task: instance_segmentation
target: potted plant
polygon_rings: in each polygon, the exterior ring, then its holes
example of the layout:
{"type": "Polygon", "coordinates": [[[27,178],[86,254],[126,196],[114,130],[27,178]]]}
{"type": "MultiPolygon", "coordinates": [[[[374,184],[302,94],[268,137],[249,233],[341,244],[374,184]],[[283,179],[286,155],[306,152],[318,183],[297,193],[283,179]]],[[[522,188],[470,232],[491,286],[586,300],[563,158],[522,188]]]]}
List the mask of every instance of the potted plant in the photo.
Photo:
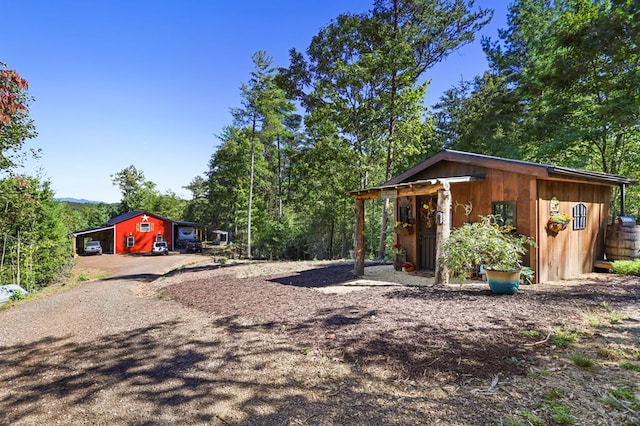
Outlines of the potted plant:
{"type": "Polygon", "coordinates": [[[463,282],[467,271],[483,264],[486,273],[490,288],[494,293],[503,294],[515,294],[519,286],[521,270],[522,270],[521,258],[527,251],[527,246],[535,246],[535,242],[528,237],[503,229],[496,225],[494,216],[481,216],[480,221],[473,223],[466,223],[461,227],[453,230],[448,238],[444,241],[440,261],[459,282],[463,282]]]}
{"type": "Polygon", "coordinates": [[[394,265],[394,269],[397,271],[402,271],[403,265],[406,261],[406,252],[401,243],[398,242],[393,245],[394,251],[394,259],[393,263],[394,265]]]}

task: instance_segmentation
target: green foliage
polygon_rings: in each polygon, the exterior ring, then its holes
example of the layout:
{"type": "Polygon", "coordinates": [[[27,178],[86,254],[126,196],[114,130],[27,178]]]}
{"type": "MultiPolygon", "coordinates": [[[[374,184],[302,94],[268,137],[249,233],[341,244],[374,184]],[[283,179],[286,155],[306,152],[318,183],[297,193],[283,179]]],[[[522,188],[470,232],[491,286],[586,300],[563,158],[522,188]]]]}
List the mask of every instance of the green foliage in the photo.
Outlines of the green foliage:
{"type": "Polygon", "coordinates": [[[595,366],[595,363],[593,359],[583,354],[576,353],[571,355],[570,354],[570,358],[575,365],[581,368],[588,369],[589,369],[595,366]]]}
{"type": "MultiPolygon", "coordinates": [[[[439,143],[450,148],[623,175],[635,178],[640,177],[640,74],[636,71],[640,65],[640,49],[637,41],[640,36],[640,20],[635,2],[608,0],[568,0],[556,1],[518,0],[509,5],[508,28],[501,31],[498,40],[485,39],[482,44],[491,67],[488,71],[447,91],[436,106],[435,118],[439,143]]],[[[640,217],[640,188],[630,187],[627,193],[627,213],[640,217]]],[[[617,213],[619,191],[614,191],[613,215],[617,213]]]]}
{"type": "Polygon", "coordinates": [[[638,372],[640,372],[640,364],[626,361],[620,364],[620,367],[623,369],[638,372]]]}
{"type": "Polygon", "coordinates": [[[571,408],[568,406],[563,404],[557,405],[553,404],[550,408],[551,408],[551,418],[555,424],[560,425],[571,425],[575,424],[576,420],[575,416],[571,415],[571,408]]]}
{"type": "Polygon", "coordinates": [[[569,329],[565,327],[563,327],[556,330],[556,334],[552,337],[552,342],[556,345],[560,347],[567,347],[576,341],[578,336],[574,330],[569,329]]]}
{"type": "Polygon", "coordinates": [[[441,262],[461,283],[464,279],[467,271],[478,265],[483,265],[494,270],[511,271],[518,270],[522,267],[521,258],[526,252],[528,246],[535,245],[534,241],[527,237],[502,231],[495,223],[493,216],[480,217],[480,221],[473,223],[466,223],[461,227],[453,230],[443,245],[441,262]]]}
{"type": "Polygon", "coordinates": [[[10,296],[9,300],[12,301],[18,301],[22,300],[26,298],[26,294],[24,294],[21,290],[17,290],[10,296]]]}
{"type": "Polygon", "coordinates": [[[0,241],[2,245],[0,261],[0,282],[12,282],[31,290],[45,286],[68,274],[73,256],[69,236],[71,230],[66,226],[70,221],[64,206],[53,200],[53,193],[48,182],[42,182],[33,177],[14,176],[0,181],[0,207],[4,213],[0,217],[0,241]]]}
{"type": "Polygon", "coordinates": [[[633,260],[617,260],[613,262],[612,267],[613,271],[618,274],[625,275],[629,275],[640,276],[640,259],[633,260]]]}

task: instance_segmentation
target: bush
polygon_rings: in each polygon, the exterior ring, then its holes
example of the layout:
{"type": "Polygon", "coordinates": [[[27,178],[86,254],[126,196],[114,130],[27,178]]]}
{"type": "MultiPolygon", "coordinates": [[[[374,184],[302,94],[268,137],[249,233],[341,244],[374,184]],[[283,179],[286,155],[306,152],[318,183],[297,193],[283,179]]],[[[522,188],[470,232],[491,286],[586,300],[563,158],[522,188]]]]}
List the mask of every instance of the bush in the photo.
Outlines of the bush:
{"type": "Polygon", "coordinates": [[[640,276],[640,258],[635,260],[617,260],[613,262],[612,268],[615,273],[623,275],[631,275],[640,276]]]}
{"type": "Polygon", "coordinates": [[[20,290],[16,290],[10,297],[9,300],[12,301],[18,301],[23,300],[26,296],[27,295],[20,290]]]}

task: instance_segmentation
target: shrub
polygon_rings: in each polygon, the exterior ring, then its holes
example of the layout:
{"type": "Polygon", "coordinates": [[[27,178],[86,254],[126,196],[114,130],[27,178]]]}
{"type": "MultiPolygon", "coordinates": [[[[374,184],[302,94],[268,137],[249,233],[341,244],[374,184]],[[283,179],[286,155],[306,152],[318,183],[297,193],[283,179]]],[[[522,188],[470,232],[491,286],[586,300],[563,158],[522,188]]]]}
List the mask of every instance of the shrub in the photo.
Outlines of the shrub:
{"type": "Polygon", "coordinates": [[[618,274],[625,275],[631,275],[640,276],[640,258],[635,260],[617,260],[613,262],[612,267],[613,271],[618,274]]]}
{"type": "Polygon", "coordinates": [[[527,251],[527,247],[536,243],[528,237],[507,232],[496,225],[494,216],[480,217],[480,222],[466,223],[461,227],[453,230],[450,235],[444,242],[442,248],[441,264],[447,268],[451,274],[456,276],[460,284],[464,280],[467,271],[472,269],[479,265],[484,265],[489,269],[504,271],[516,271],[522,269],[521,258],[527,251]]]}
{"type": "Polygon", "coordinates": [[[15,290],[8,300],[13,301],[18,301],[23,300],[26,296],[27,295],[20,290],[15,290]]]}

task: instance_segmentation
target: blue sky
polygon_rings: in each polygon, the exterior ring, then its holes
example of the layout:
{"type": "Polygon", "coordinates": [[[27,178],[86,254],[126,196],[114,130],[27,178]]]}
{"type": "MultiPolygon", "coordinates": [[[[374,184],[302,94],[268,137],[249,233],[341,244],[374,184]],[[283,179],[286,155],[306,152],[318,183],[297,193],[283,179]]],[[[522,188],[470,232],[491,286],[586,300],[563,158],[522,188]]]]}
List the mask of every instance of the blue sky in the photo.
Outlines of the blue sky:
{"type": "MultiPolygon", "coordinates": [[[[116,203],[122,196],[109,176],[132,164],[163,193],[169,190],[188,199],[191,193],[182,187],[207,170],[208,161],[219,143],[217,136],[232,120],[229,109],[240,106],[240,85],[249,80],[253,65],[250,58],[255,51],[264,50],[272,57],[274,66],[288,66],[288,52],[292,47],[304,52],[314,35],[340,13],[360,13],[371,9],[373,0],[276,0],[237,0],[233,2],[198,0],[102,0],[0,0],[3,36],[0,59],[30,82],[30,94],[35,98],[30,111],[40,136],[28,142],[28,147],[42,148],[42,158],[30,162],[22,172],[41,175],[50,181],[57,197],[81,198],[116,203]]],[[[445,89],[485,71],[487,64],[479,43],[481,34],[497,39],[497,29],[506,27],[507,3],[499,0],[476,0],[476,6],[495,9],[494,19],[478,36],[476,42],[460,49],[428,72],[431,82],[426,103],[432,105],[445,89]]]]}

